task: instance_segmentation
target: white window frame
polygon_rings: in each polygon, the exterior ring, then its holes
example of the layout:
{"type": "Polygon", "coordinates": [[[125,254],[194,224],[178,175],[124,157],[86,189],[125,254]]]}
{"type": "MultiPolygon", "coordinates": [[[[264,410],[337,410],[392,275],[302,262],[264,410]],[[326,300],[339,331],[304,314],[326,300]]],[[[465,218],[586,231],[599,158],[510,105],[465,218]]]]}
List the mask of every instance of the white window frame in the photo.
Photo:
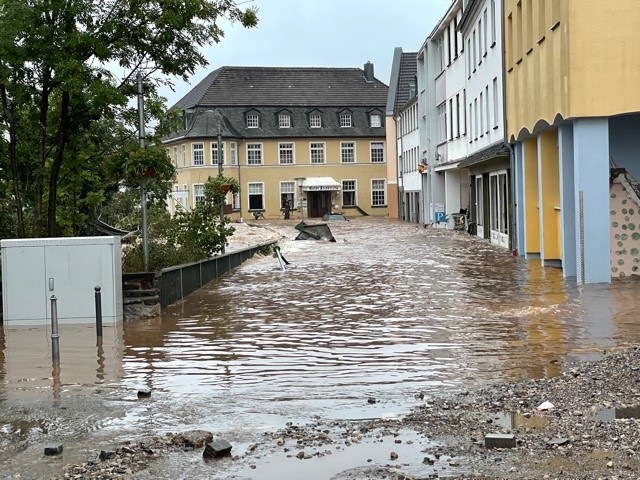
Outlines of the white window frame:
{"type": "Polygon", "coordinates": [[[278,120],[279,128],[291,128],[291,116],[289,113],[283,112],[278,114],[278,120]]]}
{"type": "Polygon", "coordinates": [[[173,159],[175,167],[178,168],[178,148],[179,147],[175,146],[173,148],[173,159]]]}
{"type": "Polygon", "coordinates": [[[447,128],[446,121],[447,123],[446,110],[447,106],[446,105],[446,100],[437,106],[438,118],[438,144],[446,142],[447,138],[447,128]]]}
{"type": "Polygon", "coordinates": [[[381,115],[376,113],[377,114],[371,114],[370,117],[370,127],[373,128],[378,128],[382,126],[382,120],[381,115]]]}
{"type": "Polygon", "coordinates": [[[357,206],[357,179],[343,179],[341,183],[341,199],[343,207],[353,207],[357,206]],[[350,193],[353,192],[353,204],[348,204],[344,203],[345,193],[350,193]],[[352,182],[353,184],[353,188],[345,189],[345,183],[352,182]]]}
{"type": "Polygon", "coordinates": [[[204,200],[205,197],[204,192],[204,184],[200,183],[201,184],[192,184],[193,196],[192,195],[193,202],[194,209],[197,205],[198,201],[203,200],[204,200]]]}
{"type": "Polygon", "coordinates": [[[296,205],[297,200],[296,195],[296,181],[280,181],[279,185],[280,193],[280,208],[284,208],[283,199],[283,195],[286,195],[286,197],[290,202],[290,209],[294,209],[296,205]]]}
{"type": "Polygon", "coordinates": [[[192,158],[192,166],[204,166],[205,162],[204,147],[204,143],[201,142],[191,143],[192,149],[191,148],[192,158]]]}
{"type": "Polygon", "coordinates": [[[182,144],[182,166],[185,167],[187,166],[186,161],[187,163],[186,156],[186,145],[184,144],[182,144]]]}
{"type": "Polygon", "coordinates": [[[494,119],[493,124],[494,128],[498,128],[499,124],[499,98],[498,85],[498,81],[497,77],[493,79],[493,111],[494,119]]]}
{"type": "Polygon", "coordinates": [[[340,127],[343,128],[348,128],[352,127],[352,117],[351,113],[347,112],[343,112],[341,113],[340,114],[340,127]]]}
{"type": "MultiPolygon", "coordinates": [[[[213,141],[212,143],[211,141],[211,164],[215,166],[219,165],[218,164],[217,149],[218,145],[217,141],[213,141]]],[[[227,158],[226,157],[225,146],[225,142],[221,142],[222,164],[226,165],[227,158]]]]}
{"type": "Polygon", "coordinates": [[[370,163],[380,164],[381,163],[385,163],[386,159],[385,158],[385,143],[381,141],[370,141],[370,163]]]}
{"type": "Polygon", "coordinates": [[[246,115],[246,124],[247,128],[251,129],[255,128],[259,128],[260,124],[260,115],[256,113],[251,113],[246,115]]]}
{"type": "Polygon", "coordinates": [[[309,156],[310,164],[326,164],[326,146],[325,142],[310,142],[309,147],[309,156]],[[321,153],[321,162],[320,157],[317,153],[321,153]]]}
{"type": "Polygon", "coordinates": [[[258,143],[253,142],[246,144],[246,151],[247,165],[263,165],[264,160],[263,155],[263,143],[258,143]]]}
{"type": "MultiPolygon", "coordinates": [[[[238,165],[237,144],[237,142],[229,142],[230,146],[230,157],[231,165],[238,165]]],[[[223,151],[223,159],[224,157],[224,149],[223,151]]]]}
{"type": "Polygon", "coordinates": [[[341,163],[346,164],[352,164],[356,163],[356,143],[352,141],[350,142],[340,142],[340,159],[341,163]]]}
{"type": "Polygon", "coordinates": [[[249,211],[256,210],[265,210],[265,205],[264,182],[251,182],[247,184],[247,190],[249,211]],[[257,208],[251,206],[251,199],[252,195],[261,195],[261,207],[257,208]]]}
{"type": "Polygon", "coordinates": [[[386,179],[371,179],[371,207],[383,207],[387,205],[386,190],[386,179]],[[382,195],[382,198],[376,198],[380,195],[382,195]]]}
{"type": "Polygon", "coordinates": [[[484,180],[482,175],[475,175],[475,191],[476,211],[475,213],[477,225],[480,227],[484,227],[484,193],[483,186],[484,180]]]}
{"type": "Polygon", "coordinates": [[[278,160],[280,165],[290,165],[295,164],[295,142],[283,142],[278,144],[278,160]],[[290,161],[283,161],[283,153],[287,153],[285,152],[290,152],[290,161]]]}
{"type": "Polygon", "coordinates": [[[309,117],[309,122],[310,128],[321,128],[322,126],[322,115],[318,113],[311,113],[309,117]]]}

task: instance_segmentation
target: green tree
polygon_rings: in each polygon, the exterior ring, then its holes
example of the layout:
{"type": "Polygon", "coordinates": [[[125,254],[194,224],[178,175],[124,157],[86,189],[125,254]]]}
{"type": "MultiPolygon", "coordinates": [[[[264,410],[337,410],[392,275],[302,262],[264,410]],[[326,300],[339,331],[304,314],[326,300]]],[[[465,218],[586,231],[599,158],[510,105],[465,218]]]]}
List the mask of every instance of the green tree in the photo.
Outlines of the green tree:
{"type": "MultiPolygon", "coordinates": [[[[76,222],[82,222],[82,216],[74,218],[80,210],[85,215],[110,194],[114,194],[123,178],[108,176],[119,170],[105,164],[109,157],[127,159],[126,155],[118,157],[117,151],[135,152],[130,139],[135,139],[136,115],[130,101],[136,94],[135,74],[140,71],[144,72],[149,115],[161,119],[165,113],[157,94],[159,86],[172,83],[170,78],[177,76],[186,80],[199,67],[207,64],[200,47],[222,40],[223,33],[217,22],[223,17],[251,28],[257,24],[256,8],[242,9],[232,0],[0,0],[0,122],[4,146],[0,151],[0,166],[8,175],[17,236],[51,236],[74,230],[76,222]],[[61,201],[66,207],[59,213],[61,201]]],[[[120,170],[124,174],[132,171],[125,166],[120,170]]]]}
{"type": "Polygon", "coordinates": [[[197,202],[196,206],[190,210],[179,210],[174,217],[175,226],[169,237],[169,243],[192,252],[200,259],[206,258],[222,251],[223,246],[227,246],[227,238],[232,235],[235,230],[230,224],[229,218],[220,214],[221,208],[225,203],[228,192],[239,193],[239,183],[233,178],[219,175],[215,177],[209,177],[204,186],[204,198],[197,202]]]}

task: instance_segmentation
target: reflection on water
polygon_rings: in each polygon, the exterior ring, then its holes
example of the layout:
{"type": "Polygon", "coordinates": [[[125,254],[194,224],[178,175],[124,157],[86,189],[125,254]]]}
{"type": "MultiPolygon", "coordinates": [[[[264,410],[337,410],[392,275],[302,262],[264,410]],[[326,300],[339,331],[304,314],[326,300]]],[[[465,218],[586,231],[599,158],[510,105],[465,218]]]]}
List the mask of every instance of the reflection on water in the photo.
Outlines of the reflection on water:
{"type": "MultiPolygon", "coordinates": [[[[43,329],[17,333],[10,329],[0,336],[0,401],[5,405],[41,405],[56,396],[78,414],[94,402],[101,412],[70,429],[81,444],[83,433],[106,439],[199,427],[225,433],[236,441],[249,440],[254,433],[283,425],[287,421],[304,421],[314,415],[326,418],[361,418],[397,415],[416,404],[416,393],[437,394],[469,388],[485,381],[558,375],[562,359],[569,357],[594,358],[600,349],[639,341],[637,281],[631,279],[608,285],[580,287],[563,279],[561,271],[510,256],[508,252],[461,233],[428,229],[386,220],[363,220],[330,224],[337,243],[302,241],[281,243],[282,251],[291,265],[284,273],[274,257],[256,258],[165,311],[161,318],[125,323],[104,346],[93,341],[83,348],[66,343],[61,330],[61,369],[57,388],[43,329]],[[133,399],[138,388],[151,388],[153,397],[142,402],[133,399]],[[379,401],[373,405],[366,402],[371,395],[379,401]]],[[[68,414],[57,409],[49,413],[54,420],[68,414]]],[[[291,222],[291,239],[297,234],[291,222]]]]}

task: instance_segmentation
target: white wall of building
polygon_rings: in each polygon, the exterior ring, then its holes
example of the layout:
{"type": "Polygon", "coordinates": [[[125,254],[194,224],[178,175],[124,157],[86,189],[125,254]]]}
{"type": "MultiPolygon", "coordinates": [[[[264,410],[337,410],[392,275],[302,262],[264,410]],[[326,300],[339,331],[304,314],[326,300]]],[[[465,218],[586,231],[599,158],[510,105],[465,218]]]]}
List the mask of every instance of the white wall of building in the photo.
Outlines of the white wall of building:
{"type": "Polygon", "coordinates": [[[468,156],[502,141],[504,133],[503,112],[504,99],[503,90],[502,25],[502,0],[482,0],[473,10],[465,25],[464,32],[465,58],[464,62],[466,85],[466,110],[468,134],[468,156]]]}

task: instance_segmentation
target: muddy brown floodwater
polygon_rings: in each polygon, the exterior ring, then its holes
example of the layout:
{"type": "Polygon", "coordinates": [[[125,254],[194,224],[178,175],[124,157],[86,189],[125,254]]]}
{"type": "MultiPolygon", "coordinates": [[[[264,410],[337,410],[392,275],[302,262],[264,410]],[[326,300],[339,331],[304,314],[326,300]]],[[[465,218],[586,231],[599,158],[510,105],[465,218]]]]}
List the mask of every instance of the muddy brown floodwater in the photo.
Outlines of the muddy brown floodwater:
{"type": "MultiPolygon", "coordinates": [[[[50,332],[44,327],[3,327],[0,338],[0,478],[48,478],[59,474],[64,464],[82,462],[105,446],[154,434],[199,429],[209,430],[235,444],[233,453],[240,456],[252,444],[289,422],[302,425],[308,422],[398,417],[417,405],[420,394],[437,395],[468,389],[487,382],[556,376],[564,359],[597,359],[603,349],[639,342],[637,280],[581,287],[563,279],[561,271],[513,256],[508,252],[463,233],[425,228],[384,219],[358,219],[329,224],[338,242],[294,241],[296,221],[259,222],[260,227],[283,233],[280,248],[290,264],[284,272],[272,256],[257,257],[163,312],[160,318],[105,327],[104,343],[97,347],[92,326],[60,326],[61,364],[59,373],[51,368],[50,332]],[[42,446],[58,442],[65,444],[62,456],[44,458],[42,446]],[[136,394],[139,388],[152,389],[152,398],[139,400],[136,394]]],[[[381,443],[360,445],[331,456],[331,460],[262,459],[253,470],[229,460],[215,463],[203,462],[199,454],[170,455],[154,469],[156,478],[220,478],[236,473],[243,478],[280,479],[284,470],[293,478],[326,479],[339,472],[365,465],[377,449],[390,450],[381,443]]],[[[422,462],[419,440],[404,432],[415,444],[415,463],[422,462]]]]}

